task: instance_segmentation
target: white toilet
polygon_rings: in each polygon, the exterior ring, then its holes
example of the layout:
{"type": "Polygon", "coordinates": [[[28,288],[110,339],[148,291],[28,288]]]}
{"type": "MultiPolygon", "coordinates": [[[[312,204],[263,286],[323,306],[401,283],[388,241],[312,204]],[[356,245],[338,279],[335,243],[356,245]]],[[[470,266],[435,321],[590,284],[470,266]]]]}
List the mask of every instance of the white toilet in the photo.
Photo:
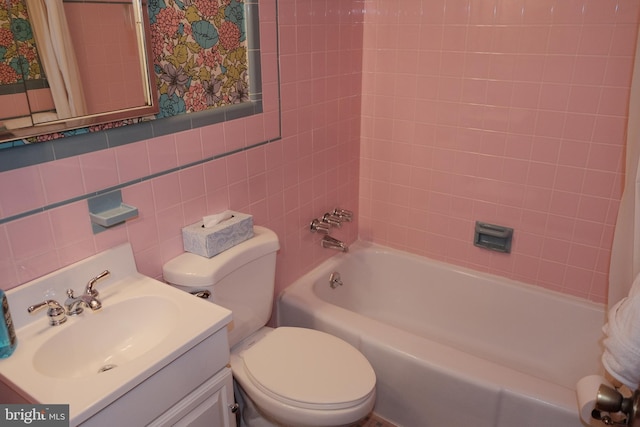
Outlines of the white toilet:
{"type": "Polygon", "coordinates": [[[231,347],[231,365],[234,378],[237,382],[243,414],[242,424],[249,427],[260,426],[328,427],[352,425],[370,413],[375,403],[375,373],[366,358],[355,348],[343,340],[326,333],[309,329],[288,327],[270,328],[265,326],[271,315],[274,289],[276,253],[279,248],[278,236],[267,228],[254,226],[255,236],[211,258],[185,253],[166,263],[163,268],[165,280],[179,288],[194,293],[199,291],[210,292],[210,301],[232,310],[233,318],[229,331],[229,343],[231,347]]]}

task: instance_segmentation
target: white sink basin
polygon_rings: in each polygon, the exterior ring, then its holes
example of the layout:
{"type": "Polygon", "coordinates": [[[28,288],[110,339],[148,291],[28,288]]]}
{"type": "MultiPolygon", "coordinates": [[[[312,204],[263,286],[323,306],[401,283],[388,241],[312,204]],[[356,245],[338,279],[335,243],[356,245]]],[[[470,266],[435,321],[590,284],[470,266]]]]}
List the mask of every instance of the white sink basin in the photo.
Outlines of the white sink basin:
{"type": "Polygon", "coordinates": [[[156,373],[212,335],[223,332],[225,349],[228,356],[228,347],[225,328],[232,318],[230,311],[136,272],[130,245],[125,244],[11,290],[7,294],[18,337],[18,345],[13,355],[6,359],[0,359],[0,381],[28,402],[45,404],[66,403],[70,405],[70,425],[80,424],[156,373]],[[66,288],[72,287],[77,295],[82,292],[86,281],[104,269],[109,269],[112,274],[95,285],[103,308],[94,312],[87,308],[79,316],[68,316],[66,322],[58,326],[50,326],[45,310],[29,315],[26,307],[48,299],[54,299],[63,304],[66,297],[66,288]]]}
{"type": "Polygon", "coordinates": [[[135,297],[116,304],[108,305],[95,313],[87,312],[83,320],[60,326],[60,332],[51,337],[38,348],[33,357],[33,365],[36,370],[45,375],[58,378],[74,378],[97,375],[122,366],[126,363],[152,350],[165,339],[176,326],[179,307],[171,300],[161,297],[135,297]]]}

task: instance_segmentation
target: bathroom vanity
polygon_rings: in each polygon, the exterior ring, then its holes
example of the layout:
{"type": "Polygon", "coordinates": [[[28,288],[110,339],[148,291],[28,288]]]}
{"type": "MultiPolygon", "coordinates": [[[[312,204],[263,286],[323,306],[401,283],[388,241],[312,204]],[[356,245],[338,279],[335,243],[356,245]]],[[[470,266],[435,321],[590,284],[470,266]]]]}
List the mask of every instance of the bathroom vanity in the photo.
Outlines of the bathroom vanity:
{"type": "Polygon", "coordinates": [[[162,369],[84,422],[80,426],[101,427],[107,425],[147,425],[155,427],[168,426],[180,426],[203,427],[207,426],[236,427],[232,378],[230,367],[226,367],[228,355],[224,350],[227,345],[226,331],[222,330],[202,342],[162,369]],[[202,378],[208,378],[203,384],[202,378]]]}
{"type": "Polygon", "coordinates": [[[236,426],[227,332],[227,325],[231,320],[231,311],[200,299],[137,272],[130,244],[124,244],[11,290],[7,294],[18,337],[18,345],[12,357],[0,360],[0,403],[69,404],[70,426],[138,425],[167,426],[236,426]],[[83,313],[73,316],[68,314],[73,294],[88,299],[90,287],[96,289],[99,308],[85,302],[83,313]],[[44,302],[43,309],[28,313],[27,308],[44,302]],[[65,316],[53,316],[53,308],[63,307],[65,316]],[[93,287],[84,285],[99,276],[93,287]]]}

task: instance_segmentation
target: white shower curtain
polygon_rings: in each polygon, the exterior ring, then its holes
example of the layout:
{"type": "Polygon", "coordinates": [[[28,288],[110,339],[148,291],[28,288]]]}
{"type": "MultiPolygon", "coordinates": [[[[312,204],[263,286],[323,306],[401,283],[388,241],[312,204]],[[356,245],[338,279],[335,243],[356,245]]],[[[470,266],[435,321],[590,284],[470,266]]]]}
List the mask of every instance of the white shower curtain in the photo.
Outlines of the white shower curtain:
{"type": "Polygon", "coordinates": [[[62,0],[27,0],[27,6],[30,19],[36,38],[36,43],[45,73],[50,87],[58,118],[62,119],[86,115],[86,106],[79,72],[62,0]]]}
{"type": "Polygon", "coordinates": [[[638,165],[640,158],[640,33],[639,33],[636,51],[630,98],[628,123],[627,130],[625,184],[617,220],[611,257],[609,280],[608,304],[609,308],[628,294],[634,279],[640,272],[640,171],[638,165]]]}

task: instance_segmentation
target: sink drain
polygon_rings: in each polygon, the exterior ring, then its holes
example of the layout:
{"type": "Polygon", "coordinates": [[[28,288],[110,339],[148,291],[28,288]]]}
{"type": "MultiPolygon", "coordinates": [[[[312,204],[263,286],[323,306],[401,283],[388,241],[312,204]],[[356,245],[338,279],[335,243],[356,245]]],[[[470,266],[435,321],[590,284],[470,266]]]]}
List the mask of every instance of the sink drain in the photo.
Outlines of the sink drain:
{"type": "Polygon", "coordinates": [[[100,368],[99,369],[97,373],[100,373],[108,371],[113,369],[117,367],[117,365],[113,364],[107,364],[100,368]]]}

